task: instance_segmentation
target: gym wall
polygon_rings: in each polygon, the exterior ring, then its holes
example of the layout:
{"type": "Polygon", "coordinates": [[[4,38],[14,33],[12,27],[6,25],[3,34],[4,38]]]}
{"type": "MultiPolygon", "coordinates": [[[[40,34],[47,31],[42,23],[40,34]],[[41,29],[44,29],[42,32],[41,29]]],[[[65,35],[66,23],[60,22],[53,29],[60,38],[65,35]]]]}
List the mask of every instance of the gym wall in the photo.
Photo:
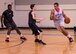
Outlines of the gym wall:
{"type": "Polygon", "coordinates": [[[36,5],[37,11],[36,10],[37,14],[36,12],[37,16],[38,17],[40,17],[44,18],[44,22],[43,20],[40,24],[38,23],[37,22],[38,26],[43,27],[55,27],[53,21],[52,21],[48,18],[50,18],[50,10],[53,9],[53,3],[55,2],[59,2],[60,3],[60,7],[63,9],[67,16],[69,16],[71,19],[71,23],[67,25],[65,23],[65,27],[66,27],[70,28],[68,27],[73,28],[76,24],[75,25],[76,17],[76,0],[68,0],[70,1],[66,0],[5,0],[3,1],[3,0],[0,0],[0,2],[2,1],[2,4],[1,2],[0,5],[0,7],[3,7],[2,9],[0,8],[0,16],[1,14],[3,11],[3,10],[7,9],[7,5],[10,3],[13,5],[14,17],[13,16],[15,23],[16,21],[16,23],[18,27],[28,27],[28,14],[30,10],[29,5],[33,3],[38,4],[36,5]]]}

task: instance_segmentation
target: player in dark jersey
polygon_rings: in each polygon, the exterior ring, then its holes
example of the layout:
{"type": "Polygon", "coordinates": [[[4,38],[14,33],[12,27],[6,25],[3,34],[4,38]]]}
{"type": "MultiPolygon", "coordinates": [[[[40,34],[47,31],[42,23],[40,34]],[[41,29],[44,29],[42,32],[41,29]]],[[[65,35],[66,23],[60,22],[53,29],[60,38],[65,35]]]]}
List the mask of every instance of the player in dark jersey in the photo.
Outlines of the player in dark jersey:
{"type": "Polygon", "coordinates": [[[29,13],[28,18],[29,16],[28,24],[30,28],[32,31],[32,32],[35,36],[35,42],[45,45],[47,44],[45,43],[40,39],[42,39],[41,36],[42,31],[36,24],[36,20],[41,20],[38,18],[36,18],[35,11],[35,4],[31,4],[30,6],[31,10],[29,13]]]}
{"type": "Polygon", "coordinates": [[[1,17],[1,25],[3,28],[3,22],[4,24],[8,29],[7,34],[7,36],[5,40],[7,42],[9,42],[9,37],[12,30],[16,30],[16,31],[20,36],[21,41],[22,40],[26,40],[26,39],[21,33],[17,27],[14,21],[13,20],[13,16],[12,5],[10,4],[8,4],[8,9],[4,11],[1,17]]]}

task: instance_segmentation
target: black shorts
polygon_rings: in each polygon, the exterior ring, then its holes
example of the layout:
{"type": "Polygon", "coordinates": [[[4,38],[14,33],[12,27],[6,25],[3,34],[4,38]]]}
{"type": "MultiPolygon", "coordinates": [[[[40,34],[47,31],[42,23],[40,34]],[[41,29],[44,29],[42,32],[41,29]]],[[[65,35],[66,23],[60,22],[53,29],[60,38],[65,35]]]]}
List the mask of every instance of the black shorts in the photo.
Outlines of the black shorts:
{"type": "Polygon", "coordinates": [[[11,27],[13,31],[16,27],[17,27],[15,23],[14,22],[8,23],[9,22],[4,22],[4,26],[5,24],[6,28],[10,28],[11,27]]]}
{"type": "Polygon", "coordinates": [[[29,23],[29,26],[35,36],[39,35],[41,31],[42,33],[42,30],[34,23],[29,23]]]}

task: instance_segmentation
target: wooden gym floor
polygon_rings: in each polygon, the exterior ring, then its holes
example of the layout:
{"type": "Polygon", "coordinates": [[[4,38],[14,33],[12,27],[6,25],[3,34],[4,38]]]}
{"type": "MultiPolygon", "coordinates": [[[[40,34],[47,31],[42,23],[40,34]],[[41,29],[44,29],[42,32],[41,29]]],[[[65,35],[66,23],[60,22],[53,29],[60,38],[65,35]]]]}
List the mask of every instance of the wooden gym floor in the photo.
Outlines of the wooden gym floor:
{"type": "MultiPolygon", "coordinates": [[[[24,34],[27,39],[27,41],[23,42],[20,41],[18,33],[17,35],[15,31],[12,31],[11,33],[10,42],[8,43],[4,41],[5,39],[7,30],[1,30],[0,33],[0,54],[76,54],[76,41],[72,42],[74,43],[69,43],[68,39],[61,33],[55,29],[43,29],[43,39],[47,44],[48,45],[44,45],[44,46],[34,42],[34,37],[35,36],[31,35],[31,30],[27,29],[21,29],[19,30],[23,33],[21,34],[24,34]]],[[[70,30],[67,29],[67,31],[73,36],[74,36],[74,40],[75,38],[74,34],[72,33],[74,33],[72,29],[68,29],[70,30]]]]}

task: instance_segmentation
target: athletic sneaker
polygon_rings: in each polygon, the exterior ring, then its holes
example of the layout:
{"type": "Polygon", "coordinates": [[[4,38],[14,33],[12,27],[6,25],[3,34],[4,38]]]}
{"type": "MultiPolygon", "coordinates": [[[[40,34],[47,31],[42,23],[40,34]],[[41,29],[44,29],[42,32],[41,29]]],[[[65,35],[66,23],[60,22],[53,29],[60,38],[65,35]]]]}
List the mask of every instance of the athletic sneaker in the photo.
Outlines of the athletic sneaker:
{"type": "Polygon", "coordinates": [[[23,36],[19,38],[22,40],[28,40],[23,36]]]}
{"type": "Polygon", "coordinates": [[[46,45],[46,42],[45,44],[42,40],[36,39],[35,38],[35,42],[36,42],[40,44],[46,45]]]}
{"type": "Polygon", "coordinates": [[[8,42],[9,42],[9,37],[7,37],[5,41],[8,42]]]}
{"type": "Polygon", "coordinates": [[[40,40],[39,39],[35,39],[35,42],[40,42],[40,40]]]}
{"type": "Polygon", "coordinates": [[[41,39],[39,43],[45,45],[47,44],[45,43],[44,43],[41,39]]]}
{"type": "Polygon", "coordinates": [[[74,41],[73,38],[70,37],[69,40],[70,43],[74,41]]]}

